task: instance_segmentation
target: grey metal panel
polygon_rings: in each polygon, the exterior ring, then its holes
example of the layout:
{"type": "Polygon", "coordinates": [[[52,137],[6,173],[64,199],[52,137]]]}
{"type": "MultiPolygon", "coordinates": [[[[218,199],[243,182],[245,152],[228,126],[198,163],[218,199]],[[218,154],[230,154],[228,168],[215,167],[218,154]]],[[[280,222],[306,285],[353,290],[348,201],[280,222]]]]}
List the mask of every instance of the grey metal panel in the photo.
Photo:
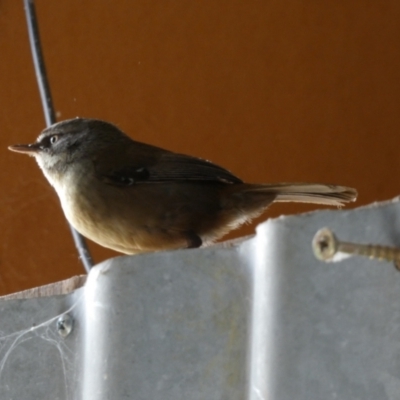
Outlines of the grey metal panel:
{"type": "Polygon", "coordinates": [[[247,354],[251,313],[251,272],[246,264],[239,264],[237,250],[219,249],[174,252],[113,259],[100,265],[90,274],[86,287],[86,336],[88,340],[85,345],[88,363],[85,367],[83,399],[119,399],[128,398],[144,400],[188,399],[195,400],[212,399],[241,400],[246,397],[247,354]],[[97,368],[90,368],[91,362],[97,368]]]}
{"type": "Polygon", "coordinates": [[[310,247],[310,242],[317,229],[327,225],[343,239],[358,242],[400,245],[400,211],[399,202],[374,207],[342,212],[328,211],[313,213],[299,217],[288,217],[268,222],[259,227],[256,240],[260,247],[265,238],[272,238],[274,245],[268,247],[270,254],[265,260],[266,275],[273,280],[265,296],[273,299],[273,316],[263,330],[269,333],[269,347],[264,362],[270,370],[263,398],[280,400],[341,399],[369,399],[392,400],[400,398],[400,274],[391,263],[381,263],[363,258],[352,258],[336,264],[324,264],[314,259],[310,247]]]}
{"type": "Polygon", "coordinates": [[[203,249],[150,254],[133,257],[121,257],[106,261],[92,270],[84,287],[69,295],[27,300],[0,300],[0,399],[171,400],[261,400],[328,400],[333,399],[394,400],[400,398],[400,274],[392,265],[361,258],[352,258],[336,264],[325,264],[315,259],[311,249],[311,240],[318,229],[327,225],[343,240],[400,246],[400,206],[398,201],[368,208],[346,211],[326,211],[270,220],[258,227],[256,236],[226,248],[219,246],[203,249]],[[58,335],[56,327],[57,316],[67,311],[75,319],[73,332],[65,338],[58,335]]]}
{"type": "Polygon", "coordinates": [[[56,296],[49,298],[44,298],[17,300],[0,300],[0,400],[28,400],[37,399],[60,400],[77,398],[76,383],[80,378],[81,353],[80,348],[79,330],[73,331],[70,336],[64,339],[60,337],[57,331],[56,321],[59,315],[73,307],[82,297],[83,289],[78,289],[75,293],[65,296],[56,296]]]}

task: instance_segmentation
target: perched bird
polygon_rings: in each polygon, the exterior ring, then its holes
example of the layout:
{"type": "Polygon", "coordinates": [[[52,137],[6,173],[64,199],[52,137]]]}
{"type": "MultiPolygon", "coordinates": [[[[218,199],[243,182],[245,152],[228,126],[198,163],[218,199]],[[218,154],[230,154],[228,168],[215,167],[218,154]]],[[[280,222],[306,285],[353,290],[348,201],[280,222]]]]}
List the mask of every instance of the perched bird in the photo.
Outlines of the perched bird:
{"type": "Polygon", "coordinates": [[[247,184],[225,169],[206,160],[172,152],[133,140],[112,124],[94,119],[75,118],[57,123],[44,130],[34,144],[9,146],[10,150],[34,156],[44,174],[59,196],[63,210],[68,221],[81,234],[105,247],[129,254],[170,249],[192,248],[211,243],[233,229],[259,215],[274,201],[283,202],[292,201],[339,206],[346,202],[356,200],[357,193],[354,189],[341,186],[301,183],[261,184],[247,184]]]}

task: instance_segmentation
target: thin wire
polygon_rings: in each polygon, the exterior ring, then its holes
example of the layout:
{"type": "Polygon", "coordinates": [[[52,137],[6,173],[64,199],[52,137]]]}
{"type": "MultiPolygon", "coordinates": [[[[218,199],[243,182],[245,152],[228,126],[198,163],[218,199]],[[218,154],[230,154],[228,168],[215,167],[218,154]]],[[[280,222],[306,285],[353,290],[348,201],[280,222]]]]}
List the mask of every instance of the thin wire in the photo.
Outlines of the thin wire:
{"type": "MultiPolygon", "coordinates": [[[[28,29],[30,43],[35,71],[40,93],[47,127],[55,123],[56,119],[49,84],[47,78],[46,70],[41,46],[36,14],[34,0],[24,0],[24,6],[26,14],[28,29]]],[[[93,261],[84,238],[70,225],[71,232],[78,252],[85,269],[88,273],[93,264],[93,261]]]]}

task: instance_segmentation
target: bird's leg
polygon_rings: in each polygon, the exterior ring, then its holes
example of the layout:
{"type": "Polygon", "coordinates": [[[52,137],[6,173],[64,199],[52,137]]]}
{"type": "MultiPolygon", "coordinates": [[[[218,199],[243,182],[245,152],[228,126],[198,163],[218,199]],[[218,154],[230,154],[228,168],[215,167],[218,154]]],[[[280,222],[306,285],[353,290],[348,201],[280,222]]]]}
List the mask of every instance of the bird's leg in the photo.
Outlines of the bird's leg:
{"type": "Polygon", "coordinates": [[[190,232],[186,232],[186,239],[188,244],[187,248],[199,248],[202,244],[202,240],[197,234],[192,231],[188,231],[190,232]]]}

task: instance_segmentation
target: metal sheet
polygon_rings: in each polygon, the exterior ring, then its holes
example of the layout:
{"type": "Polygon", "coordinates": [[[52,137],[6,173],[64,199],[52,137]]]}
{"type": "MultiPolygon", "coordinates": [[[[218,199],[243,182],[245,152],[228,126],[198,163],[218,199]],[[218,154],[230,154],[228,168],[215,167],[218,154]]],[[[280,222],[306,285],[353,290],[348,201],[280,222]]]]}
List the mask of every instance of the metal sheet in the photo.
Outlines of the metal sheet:
{"type": "Polygon", "coordinates": [[[62,338],[57,331],[57,320],[59,315],[68,310],[73,309],[76,315],[83,296],[83,289],[78,289],[77,291],[69,295],[33,299],[15,300],[0,300],[0,400],[15,400],[50,399],[54,400],[77,399],[76,383],[80,381],[80,366],[82,362],[80,344],[80,329],[76,329],[67,338],[62,338]]]}

